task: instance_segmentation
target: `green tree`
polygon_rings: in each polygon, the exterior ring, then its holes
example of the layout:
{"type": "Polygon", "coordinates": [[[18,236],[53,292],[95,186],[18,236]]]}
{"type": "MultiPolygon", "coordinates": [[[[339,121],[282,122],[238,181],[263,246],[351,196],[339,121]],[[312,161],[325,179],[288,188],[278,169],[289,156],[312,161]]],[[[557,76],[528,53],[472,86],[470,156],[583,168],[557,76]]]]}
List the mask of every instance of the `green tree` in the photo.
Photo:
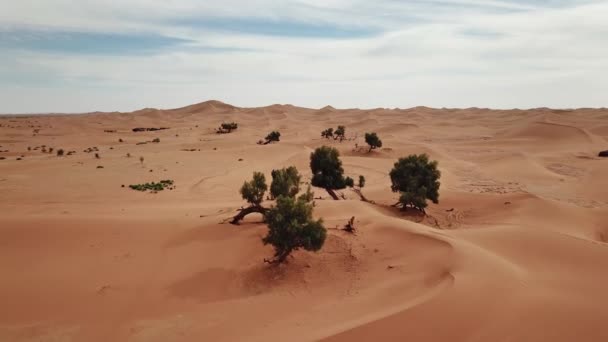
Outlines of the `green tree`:
{"type": "Polygon", "coordinates": [[[277,200],[277,205],[266,212],[266,219],[269,229],[268,234],[262,239],[265,245],[269,244],[273,246],[275,251],[273,260],[264,260],[270,263],[282,263],[294,251],[302,248],[308,251],[317,251],[321,249],[326,239],[327,232],[323,224],[322,220],[314,220],[312,216],[313,209],[312,205],[302,200],[297,200],[293,198],[281,196],[277,200]]]}
{"type": "Polygon", "coordinates": [[[345,138],[345,126],[340,125],[335,131],[334,134],[334,140],[338,139],[342,142],[345,138]]]}
{"type": "Polygon", "coordinates": [[[231,221],[232,224],[237,224],[248,215],[252,213],[261,213],[263,216],[266,212],[268,210],[260,205],[264,199],[264,195],[268,188],[264,174],[260,172],[254,172],[252,180],[244,183],[240,190],[243,199],[250,203],[249,207],[241,209],[237,215],[231,221]]]}
{"type": "Polygon", "coordinates": [[[328,139],[333,137],[334,131],[333,133],[333,128],[329,128],[323,131],[322,130],[321,136],[328,139]]]}
{"type": "Polygon", "coordinates": [[[272,142],[276,142],[280,141],[280,136],[281,136],[280,132],[276,131],[273,131],[267,135],[265,139],[267,141],[263,144],[268,144],[272,142]]]}
{"type": "Polygon", "coordinates": [[[424,212],[427,205],[426,199],[430,200],[434,203],[438,203],[440,182],[439,181],[441,174],[437,167],[438,165],[437,161],[429,161],[429,157],[425,154],[419,155],[411,155],[405,158],[401,158],[394,164],[394,168],[390,172],[390,176],[392,184],[391,188],[393,192],[399,192],[400,196],[398,204],[402,205],[404,209],[409,206],[424,212]]]}
{"type": "Polygon", "coordinates": [[[325,188],[332,197],[337,200],[338,198],[333,190],[343,189],[347,186],[354,186],[354,181],[350,178],[344,178],[342,164],[339,153],[337,149],[325,146],[317,148],[311,155],[310,160],[310,165],[313,176],[312,179],[312,185],[315,186],[325,188]]]}
{"type": "Polygon", "coordinates": [[[366,180],[364,176],[362,175],[359,176],[359,180],[358,184],[359,188],[363,188],[365,186],[366,180]]]}
{"type": "Polygon", "coordinates": [[[310,185],[308,185],[307,188],[306,192],[305,192],[298,197],[298,200],[301,200],[307,202],[312,202],[314,199],[314,193],[310,185]]]}
{"type": "Polygon", "coordinates": [[[295,197],[298,193],[300,189],[300,185],[301,177],[296,167],[290,165],[290,167],[272,171],[272,177],[273,179],[270,187],[270,191],[272,199],[278,198],[280,196],[295,197]]]}
{"type": "Polygon", "coordinates": [[[365,133],[365,141],[370,147],[369,152],[370,152],[374,149],[382,147],[382,142],[379,138],[375,132],[373,133],[365,133]]]}

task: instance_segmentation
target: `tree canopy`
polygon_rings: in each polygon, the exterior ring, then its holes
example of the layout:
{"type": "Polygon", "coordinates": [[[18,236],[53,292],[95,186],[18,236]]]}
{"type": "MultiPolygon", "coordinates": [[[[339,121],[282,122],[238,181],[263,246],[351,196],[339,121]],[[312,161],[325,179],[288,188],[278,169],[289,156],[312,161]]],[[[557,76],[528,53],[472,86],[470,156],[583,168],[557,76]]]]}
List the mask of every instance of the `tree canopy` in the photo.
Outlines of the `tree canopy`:
{"type": "Polygon", "coordinates": [[[343,175],[344,171],[342,167],[342,163],[340,159],[339,151],[333,147],[323,146],[318,148],[311,154],[310,161],[310,165],[313,176],[312,181],[312,186],[322,187],[328,189],[342,189],[353,184],[353,180],[349,178],[345,179],[343,175]]]}
{"type": "Polygon", "coordinates": [[[341,141],[345,139],[345,126],[339,125],[337,129],[335,130],[334,135],[334,140],[338,139],[341,141]]]}
{"type": "Polygon", "coordinates": [[[258,172],[254,172],[252,180],[248,182],[244,182],[243,186],[241,187],[240,192],[243,198],[244,199],[251,204],[259,207],[264,198],[264,195],[268,188],[266,182],[264,173],[258,172]]]}
{"type": "Polygon", "coordinates": [[[429,157],[425,154],[419,155],[411,155],[405,158],[401,158],[394,164],[394,168],[390,172],[390,176],[392,184],[391,188],[393,192],[400,192],[399,203],[405,208],[409,206],[422,211],[427,207],[427,199],[434,203],[438,203],[440,182],[439,181],[441,174],[437,168],[438,164],[437,161],[429,161],[429,157]]]}
{"type": "Polygon", "coordinates": [[[296,167],[290,165],[290,167],[272,171],[272,182],[270,188],[271,197],[274,199],[280,196],[295,197],[298,193],[300,189],[300,185],[301,177],[296,167]]]}
{"type": "Polygon", "coordinates": [[[291,252],[302,248],[308,251],[317,251],[321,249],[326,239],[327,232],[323,224],[322,220],[314,220],[312,216],[313,209],[312,205],[302,200],[297,200],[290,197],[280,196],[277,200],[277,205],[266,212],[266,220],[269,229],[268,234],[262,239],[265,245],[271,244],[275,249],[274,258],[270,263],[280,263],[284,262],[291,252]]]}
{"type": "Polygon", "coordinates": [[[371,133],[365,133],[365,141],[370,147],[369,151],[371,152],[374,149],[382,147],[382,142],[379,138],[375,132],[371,133]]]}
{"type": "Polygon", "coordinates": [[[329,128],[321,132],[321,136],[328,139],[333,137],[334,132],[333,128],[329,128]]]}
{"type": "Polygon", "coordinates": [[[277,142],[281,140],[280,139],[281,133],[277,131],[273,131],[267,135],[265,139],[266,140],[266,144],[273,142],[277,142]]]}

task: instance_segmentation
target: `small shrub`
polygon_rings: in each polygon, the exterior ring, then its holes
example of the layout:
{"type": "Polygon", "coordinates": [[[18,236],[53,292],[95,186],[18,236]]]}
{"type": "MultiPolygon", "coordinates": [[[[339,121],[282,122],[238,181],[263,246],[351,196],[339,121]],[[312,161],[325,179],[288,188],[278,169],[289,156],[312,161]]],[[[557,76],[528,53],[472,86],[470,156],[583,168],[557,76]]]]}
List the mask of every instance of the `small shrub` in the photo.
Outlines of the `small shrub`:
{"type": "Polygon", "coordinates": [[[382,142],[379,138],[376,133],[366,133],[365,135],[365,139],[366,143],[370,146],[369,151],[370,152],[374,149],[382,147],[382,142]]]}
{"type": "Polygon", "coordinates": [[[363,188],[365,186],[366,180],[364,176],[362,175],[359,176],[359,180],[358,184],[359,188],[363,188]]]}
{"type": "Polygon", "coordinates": [[[62,149],[58,149],[57,152],[57,156],[63,156],[64,154],[64,150],[62,149]]]}
{"type": "Polygon", "coordinates": [[[143,164],[144,160],[144,157],[142,156],[141,155],[139,159],[141,164],[143,164]]]}
{"type": "Polygon", "coordinates": [[[321,132],[321,136],[327,139],[332,138],[334,133],[333,130],[333,128],[329,128],[321,132]]]}
{"type": "Polygon", "coordinates": [[[162,180],[159,182],[154,182],[141,184],[129,185],[130,188],[134,190],[141,191],[150,191],[155,192],[162,191],[166,188],[168,188],[172,189],[174,182],[173,180],[162,180]]]}
{"type": "Polygon", "coordinates": [[[338,139],[342,142],[345,138],[345,126],[338,126],[334,133],[334,140],[338,139]]]}
{"type": "Polygon", "coordinates": [[[96,159],[100,159],[100,155],[97,153],[95,153],[95,157],[96,159]]]}
{"type": "Polygon", "coordinates": [[[268,144],[272,142],[276,142],[280,141],[280,136],[281,136],[280,132],[276,131],[273,131],[267,135],[265,139],[266,140],[265,144],[268,144]]]}
{"type": "Polygon", "coordinates": [[[158,138],[156,138],[151,141],[154,143],[160,143],[160,139],[158,138]]]}

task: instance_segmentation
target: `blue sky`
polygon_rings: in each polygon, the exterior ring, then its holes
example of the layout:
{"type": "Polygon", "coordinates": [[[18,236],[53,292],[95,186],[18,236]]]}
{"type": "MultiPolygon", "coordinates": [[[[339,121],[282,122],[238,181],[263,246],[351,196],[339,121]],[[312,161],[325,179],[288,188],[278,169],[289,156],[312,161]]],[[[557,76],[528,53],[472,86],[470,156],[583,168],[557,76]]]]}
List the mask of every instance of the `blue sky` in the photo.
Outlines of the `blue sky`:
{"type": "Polygon", "coordinates": [[[219,1],[167,0],[44,0],[0,1],[0,113],[112,111],[128,111],[146,107],[173,108],[214,98],[240,106],[259,106],[282,102],[318,108],[330,104],[337,107],[410,107],[414,106],[519,108],[542,107],[608,107],[608,1],[586,0],[376,0],[225,0],[219,1]]]}

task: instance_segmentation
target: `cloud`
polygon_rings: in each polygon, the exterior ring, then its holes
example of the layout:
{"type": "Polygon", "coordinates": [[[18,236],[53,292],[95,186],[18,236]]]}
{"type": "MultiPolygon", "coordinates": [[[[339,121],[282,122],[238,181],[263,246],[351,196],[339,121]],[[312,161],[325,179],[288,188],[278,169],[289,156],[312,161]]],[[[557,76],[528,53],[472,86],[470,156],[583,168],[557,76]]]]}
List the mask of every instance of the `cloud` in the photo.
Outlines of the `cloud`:
{"type": "Polygon", "coordinates": [[[497,1],[466,0],[408,1],[320,0],[276,1],[268,0],[178,1],[144,0],[122,1],[80,0],[77,5],[67,0],[20,0],[5,4],[0,16],[0,47],[3,51],[0,68],[0,112],[128,110],[151,106],[166,107],[183,105],[213,98],[248,106],[283,103],[320,107],[326,104],[347,107],[406,107],[419,105],[459,107],[479,106],[500,108],[550,106],[556,107],[605,106],[606,100],[599,90],[608,88],[608,5],[605,1],[523,0],[497,1]],[[37,94],[39,101],[25,101],[33,94],[37,94]]]}

